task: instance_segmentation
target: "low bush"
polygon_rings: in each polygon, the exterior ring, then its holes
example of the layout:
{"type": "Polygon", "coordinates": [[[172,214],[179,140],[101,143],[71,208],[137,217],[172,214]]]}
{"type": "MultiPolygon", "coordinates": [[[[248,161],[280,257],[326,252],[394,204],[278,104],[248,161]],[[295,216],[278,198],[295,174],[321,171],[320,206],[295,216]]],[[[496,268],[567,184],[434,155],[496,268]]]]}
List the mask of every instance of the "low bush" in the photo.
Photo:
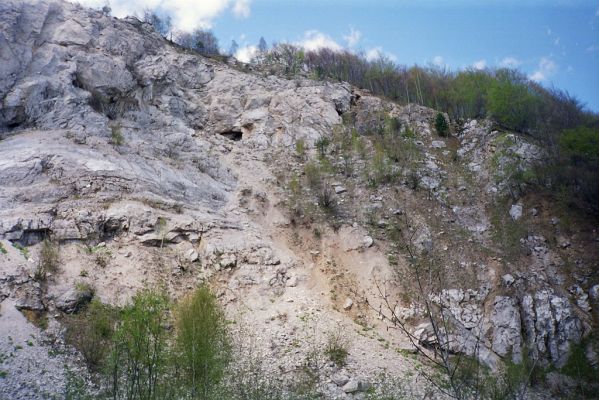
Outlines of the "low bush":
{"type": "Polygon", "coordinates": [[[447,137],[449,134],[449,126],[445,117],[442,113],[437,113],[435,120],[435,128],[438,135],[442,137],[447,137]]]}
{"type": "Polygon", "coordinates": [[[57,244],[53,242],[48,239],[44,239],[41,244],[40,257],[37,268],[35,274],[37,280],[45,280],[47,273],[53,273],[57,272],[59,265],[59,249],[57,244]]]}
{"type": "Polygon", "coordinates": [[[111,348],[115,326],[118,317],[117,310],[94,299],[90,303],[84,311],[78,314],[66,316],[65,324],[66,326],[66,337],[67,341],[80,351],[86,362],[92,371],[100,371],[105,367],[105,363],[111,348]]]}
{"type": "Polygon", "coordinates": [[[111,134],[110,143],[116,146],[120,146],[124,144],[125,139],[122,133],[121,125],[119,124],[113,124],[115,125],[111,125],[111,134]]]}
{"type": "Polygon", "coordinates": [[[349,354],[347,342],[344,340],[339,332],[330,334],[325,347],[324,352],[328,359],[334,363],[337,367],[341,367],[345,366],[347,362],[347,358],[349,354]]]}
{"type": "Polygon", "coordinates": [[[335,192],[330,186],[326,185],[318,191],[318,203],[321,208],[326,212],[330,214],[335,212],[337,208],[337,202],[335,192]]]}

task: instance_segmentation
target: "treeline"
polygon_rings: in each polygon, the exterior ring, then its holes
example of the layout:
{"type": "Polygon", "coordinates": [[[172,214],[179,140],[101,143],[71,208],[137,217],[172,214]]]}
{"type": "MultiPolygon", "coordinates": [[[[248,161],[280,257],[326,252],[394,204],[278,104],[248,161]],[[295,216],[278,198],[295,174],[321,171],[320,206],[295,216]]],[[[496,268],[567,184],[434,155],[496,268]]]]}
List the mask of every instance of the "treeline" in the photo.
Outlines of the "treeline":
{"type": "Polygon", "coordinates": [[[334,51],[327,49],[306,52],[300,47],[288,44],[275,45],[265,56],[256,60],[273,71],[278,64],[279,71],[289,76],[303,73],[320,80],[344,81],[401,104],[415,103],[446,112],[457,129],[468,119],[491,118],[495,123],[497,129],[513,131],[530,136],[546,150],[547,158],[527,180],[528,188],[549,189],[553,193],[561,193],[568,206],[576,206],[599,216],[599,116],[585,108],[577,98],[564,91],[554,88],[547,88],[527,78],[522,72],[512,69],[463,70],[455,72],[435,67],[403,66],[383,57],[370,61],[361,55],[346,51],[334,51]]]}

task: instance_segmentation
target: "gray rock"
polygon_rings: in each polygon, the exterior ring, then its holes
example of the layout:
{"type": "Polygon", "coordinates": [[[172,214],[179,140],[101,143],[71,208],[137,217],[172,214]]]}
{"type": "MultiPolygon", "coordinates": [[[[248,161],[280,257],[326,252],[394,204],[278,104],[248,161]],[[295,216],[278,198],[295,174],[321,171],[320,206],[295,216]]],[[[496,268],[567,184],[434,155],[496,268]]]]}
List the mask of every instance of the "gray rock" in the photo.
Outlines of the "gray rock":
{"type": "Polygon", "coordinates": [[[432,141],[432,147],[435,148],[444,148],[446,147],[446,143],[443,141],[432,141]]]}
{"type": "Polygon", "coordinates": [[[363,239],[362,243],[363,247],[368,248],[372,246],[374,242],[373,238],[370,236],[365,236],[363,239]]]}
{"type": "Polygon", "coordinates": [[[285,284],[288,287],[296,287],[298,283],[298,277],[294,275],[295,276],[292,276],[288,279],[287,280],[285,284]]]}
{"type": "Polygon", "coordinates": [[[521,218],[523,209],[521,204],[515,204],[511,206],[509,213],[511,217],[514,221],[516,221],[521,218]]]}
{"type": "Polygon", "coordinates": [[[599,299],[599,284],[596,284],[590,288],[589,293],[590,296],[593,300],[598,301],[599,299]]]}
{"type": "Polygon", "coordinates": [[[370,384],[364,381],[355,378],[352,378],[343,386],[342,390],[346,393],[351,393],[362,392],[366,391],[370,388],[370,384]]]}
{"type": "Polygon", "coordinates": [[[344,303],[343,305],[343,309],[346,310],[350,310],[352,308],[353,304],[353,300],[351,298],[347,298],[344,303]]]}
{"type": "Polygon", "coordinates": [[[345,373],[341,372],[340,372],[338,373],[337,373],[331,377],[332,382],[336,384],[338,386],[343,386],[347,384],[350,379],[345,373]]]}
{"type": "Polygon", "coordinates": [[[518,363],[521,361],[521,324],[520,313],[517,301],[509,297],[501,296],[497,296],[494,301],[493,311],[491,312],[490,320],[493,327],[492,342],[492,350],[497,354],[501,356],[512,355],[512,361],[518,363]]]}
{"type": "Polygon", "coordinates": [[[504,274],[502,278],[503,284],[507,287],[511,286],[514,283],[515,279],[511,274],[504,274]]]}
{"type": "Polygon", "coordinates": [[[189,249],[186,254],[186,259],[190,262],[194,262],[198,260],[199,259],[199,255],[197,251],[194,249],[189,249]]]}
{"type": "Polygon", "coordinates": [[[348,190],[343,186],[334,186],[335,193],[337,194],[341,194],[346,192],[348,190]]]}
{"type": "Polygon", "coordinates": [[[58,297],[55,301],[55,305],[58,309],[67,313],[73,313],[77,311],[91,300],[93,296],[93,291],[90,286],[86,285],[82,285],[81,287],[75,287],[68,290],[58,297]]]}

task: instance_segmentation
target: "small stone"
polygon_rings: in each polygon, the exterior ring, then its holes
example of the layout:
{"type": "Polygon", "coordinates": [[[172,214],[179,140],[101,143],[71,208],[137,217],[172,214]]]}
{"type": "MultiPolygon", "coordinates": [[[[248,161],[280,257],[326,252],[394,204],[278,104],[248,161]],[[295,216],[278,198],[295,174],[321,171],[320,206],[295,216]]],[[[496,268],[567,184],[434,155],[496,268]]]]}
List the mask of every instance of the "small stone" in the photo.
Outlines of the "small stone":
{"type": "Polygon", "coordinates": [[[343,386],[342,390],[346,393],[354,393],[359,391],[360,389],[360,382],[356,379],[352,378],[343,386]]]}
{"type": "Polygon", "coordinates": [[[508,287],[512,285],[514,283],[515,279],[511,274],[504,274],[502,278],[504,285],[508,287]]]}
{"type": "Polygon", "coordinates": [[[199,256],[198,252],[194,249],[190,249],[187,253],[186,256],[187,260],[191,262],[194,262],[198,260],[199,256]]]}
{"type": "Polygon", "coordinates": [[[353,304],[353,300],[349,298],[347,298],[344,303],[343,306],[344,310],[348,310],[352,308],[353,304]]]}
{"type": "Polygon", "coordinates": [[[539,212],[538,211],[536,208],[532,208],[530,211],[532,216],[537,216],[539,212]]]}
{"type": "Polygon", "coordinates": [[[557,244],[562,248],[566,248],[571,246],[571,242],[565,237],[560,235],[557,239],[557,244]]]}
{"type": "Polygon", "coordinates": [[[597,301],[598,299],[599,301],[599,284],[595,284],[597,285],[592,286],[590,290],[589,289],[589,294],[592,299],[597,301]]]}
{"type": "Polygon", "coordinates": [[[334,189],[336,194],[341,194],[347,191],[347,189],[343,186],[335,186],[334,189]]]}
{"type": "Polygon", "coordinates": [[[374,242],[373,238],[370,236],[365,236],[362,243],[363,245],[363,247],[368,248],[372,246],[374,242]]]}
{"type": "Polygon", "coordinates": [[[297,276],[291,276],[286,282],[286,286],[289,287],[296,287],[298,283],[298,279],[297,276]]]}
{"type": "Polygon", "coordinates": [[[435,148],[444,148],[446,147],[446,143],[443,141],[432,141],[432,147],[435,148]]]}
{"type": "Polygon", "coordinates": [[[342,386],[346,385],[349,380],[349,378],[346,374],[342,373],[337,373],[331,377],[332,382],[334,383],[338,386],[342,386]]]}
{"type": "Polygon", "coordinates": [[[516,221],[521,218],[522,214],[522,205],[518,204],[515,204],[511,206],[509,213],[511,217],[514,221],[516,221]]]}

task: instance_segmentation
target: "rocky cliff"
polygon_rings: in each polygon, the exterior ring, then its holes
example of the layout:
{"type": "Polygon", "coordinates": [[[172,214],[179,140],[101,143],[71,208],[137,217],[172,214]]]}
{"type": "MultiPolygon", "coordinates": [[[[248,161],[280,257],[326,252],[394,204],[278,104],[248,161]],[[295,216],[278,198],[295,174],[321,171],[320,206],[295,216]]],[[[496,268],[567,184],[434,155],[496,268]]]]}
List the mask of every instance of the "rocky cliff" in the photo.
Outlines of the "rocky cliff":
{"type": "MultiPolygon", "coordinates": [[[[326,364],[321,370],[320,390],[329,398],[359,398],[360,392],[382,372],[406,377],[419,361],[408,354],[421,348],[435,355],[438,348],[475,357],[492,370],[530,358],[543,365],[565,366],[572,348],[582,344],[591,364],[598,361],[588,337],[595,325],[597,302],[597,234],[590,222],[565,215],[558,206],[514,183],[514,172],[528,171],[543,160],[543,150],[528,138],[494,129],[491,121],[470,121],[456,127],[453,138],[438,138],[433,127],[435,111],[414,105],[398,106],[345,84],[276,77],[204,57],[173,45],[136,18],[119,19],[66,2],[6,0],[0,4],[0,296],[0,349],[3,355],[0,394],[8,398],[44,398],[65,389],[64,365],[82,369],[77,352],[63,342],[61,315],[74,312],[93,295],[109,304],[122,305],[140,288],[161,284],[175,300],[206,280],[211,283],[230,316],[250,326],[258,354],[273,362],[273,370],[291,371],[301,365],[305,352],[292,343],[323,343],[330,332],[341,331],[350,344],[347,367],[326,364]],[[391,118],[405,135],[396,162],[383,165],[388,179],[379,179],[372,134],[391,118]],[[431,260],[442,279],[416,294],[406,281],[412,258],[431,260]],[[50,238],[60,246],[59,266],[42,283],[36,275],[44,238],[50,238]],[[424,305],[435,306],[446,327],[440,333],[427,318],[424,305]],[[319,173],[320,184],[310,188],[309,164],[327,164],[319,173]],[[360,145],[345,153],[340,133],[346,131],[360,145]],[[332,217],[321,200],[323,186],[336,207],[332,217]],[[47,317],[45,330],[30,322],[47,317]],[[65,349],[58,358],[50,356],[55,348],[65,349]],[[398,318],[408,327],[397,330],[398,318]],[[79,291],[83,283],[94,291],[79,291]]],[[[410,384],[413,395],[425,393],[424,384],[415,377],[410,384]]]]}

